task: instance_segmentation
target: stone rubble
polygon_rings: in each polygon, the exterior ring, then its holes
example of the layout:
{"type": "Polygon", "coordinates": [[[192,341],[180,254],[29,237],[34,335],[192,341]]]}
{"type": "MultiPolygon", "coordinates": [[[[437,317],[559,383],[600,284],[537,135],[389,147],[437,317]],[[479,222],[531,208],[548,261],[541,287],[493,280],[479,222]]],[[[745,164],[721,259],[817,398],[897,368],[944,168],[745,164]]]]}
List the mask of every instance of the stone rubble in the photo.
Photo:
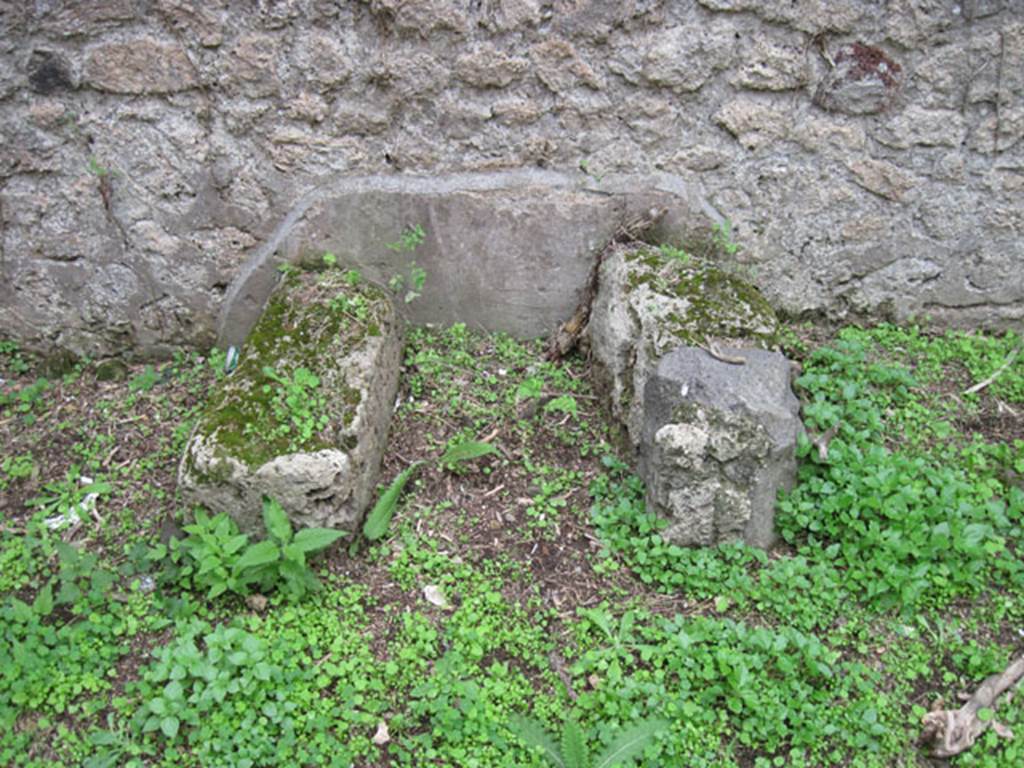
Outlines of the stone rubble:
{"type": "Polygon", "coordinates": [[[717,360],[702,349],[682,346],[660,359],[646,386],[640,472],[646,483],[648,508],[670,522],[662,534],[668,541],[685,546],[708,546],[737,539],[767,549],[774,541],[774,510],[779,490],[790,490],[796,482],[796,441],[802,429],[797,400],[790,387],[791,364],[781,353],[756,349],[723,347],[720,353],[745,359],[741,366],[717,360]]]}

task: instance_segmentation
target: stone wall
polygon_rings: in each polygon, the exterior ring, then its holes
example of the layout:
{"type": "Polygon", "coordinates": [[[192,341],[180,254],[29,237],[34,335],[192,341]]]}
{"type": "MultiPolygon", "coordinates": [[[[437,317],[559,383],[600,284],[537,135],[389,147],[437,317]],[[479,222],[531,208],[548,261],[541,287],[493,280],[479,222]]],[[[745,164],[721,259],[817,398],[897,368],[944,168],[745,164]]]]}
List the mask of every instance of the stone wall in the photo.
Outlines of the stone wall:
{"type": "Polygon", "coordinates": [[[925,317],[948,324],[1008,327],[1024,313],[1024,0],[207,0],[0,1],[0,331],[36,347],[58,346],[94,355],[210,343],[231,282],[311,191],[340,176],[417,176],[539,167],[572,174],[597,187],[606,174],[663,172],[683,179],[719,214],[730,219],[743,250],[735,257],[772,300],[793,314],[925,317]]]}

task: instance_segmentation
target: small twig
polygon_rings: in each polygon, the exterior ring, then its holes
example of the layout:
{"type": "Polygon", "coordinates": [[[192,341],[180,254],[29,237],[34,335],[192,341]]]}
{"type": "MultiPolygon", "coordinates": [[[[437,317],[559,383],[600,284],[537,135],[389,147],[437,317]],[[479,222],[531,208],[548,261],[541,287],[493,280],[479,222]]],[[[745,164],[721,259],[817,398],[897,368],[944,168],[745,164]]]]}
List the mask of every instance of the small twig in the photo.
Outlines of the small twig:
{"type": "Polygon", "coordinates": [[[68,543],[72,542],[79,531],[82,527],[81,519],[79,519],[70,526],[62,537],[64,542],[68,543]]]}
{"type": "Polygon", "coordinates": [[[488,491],[481,496],[482,499],[486,499],[490,498],[505,488],[505,484],[501,484],[496,487],[488,491]]]}
{"type": "Polygon", "coordinates": [[[115,445],[103,462],[102,466],[109,469],[110,463],[118,452],[121,446],[115,445]]]}
{"type": "Polygon", "coordinates": [[[836,435],[842,423],[840,420],[818,437],[810,437],[811,444],[817,448],[819,460],[823,462],[827,461],[828,457],[828,448],[831,441],[836,435]]]}
{"type": "Polygon", "coordinates": [[[1002,365],[988,378],[963,391],[963,395],[973,394],[987,387],[995,381],[1014,361],[1024,345],[1022,344],[1015,348],[1008,356],[1002,365]]]}
{"type": "Polygon", "coordinates": [[[605,246],[595,257],[590,273],[582,291],[581,299],[571,317],[559,326],[549,339],[545,359],[551,362],[556,362],[563,359],[578,346],[581,339],[588,331],[592,305],[598,294],[601,269],[605,257],[619,244],[637,242],[667,214],[667,208],[655,207],[641,214],[621,223],[605,246]]]}
{"type": "Polygon", "coordinates": [[[721,352],[709,336],[705,336],[705,346],[700,347],[711,356],[719,361],[734,365],[744,365],[746,362],[746,358],[738,356],[731,356],[721,352]]]}
{"type": "Polygon", "coordinates": [[[1000,413],[1007,413],[1012,417],[1016,418],[1020,415],[1015,409],[1011,408],[1008,404],[1001,400],[997,400],[997,411],[1000,413]]]}
{"type": "Polygon", "coordinates": [[[549,655],[549,661],[553,669],[565,687],[568,695],[573,701],[577,700],[578,695],[573,688],[571,678],[568,673],[565,662],[557,651],[552,651],[549,655]]]}

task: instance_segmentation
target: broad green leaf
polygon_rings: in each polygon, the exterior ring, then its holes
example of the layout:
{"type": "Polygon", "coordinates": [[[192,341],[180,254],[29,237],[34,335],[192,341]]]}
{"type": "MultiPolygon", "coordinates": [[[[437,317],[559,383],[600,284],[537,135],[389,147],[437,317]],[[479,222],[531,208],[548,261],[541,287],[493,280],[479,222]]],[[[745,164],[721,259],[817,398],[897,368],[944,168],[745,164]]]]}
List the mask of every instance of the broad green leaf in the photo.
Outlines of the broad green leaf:
{"type": "Polygon", "coordinates": [[[539,396],[543,387],[543,381],[537,377],[530,377],[521,383],[517,389],[516,396],[516,400],[520,401],[535,398],[539,396]]]}
{"type": "Polygon", "coordinates": [[[179,727],[179,722],[178,718],[171,716],[166,716],[160,722],[160,726],[161,730],[167,738],[172,739],[177,735],[179,727]]]}
{"type": "Polygon", "coordinates": [[[278,567],[280,575],[284,578],[289,592],[296,598],[302,598],[306,592],[318,589],[319,583],[309,569],[291,560],[283,560],[278,567]]]}
{"type": "Polygon", "coordinates": [[[558,411],[572,416],[577,418],[578,412],[578,407],[576,399],[571,395],[563,395],[553,399],[546,404],[543,409],[546,412],[558,411]]]}
{"type": "Polygon", "coordinates": [[[105,569],[101,569],[93,572],[90,578],[90,588],[95,592],[103,593],[112,587],[116,580],[115,574],[105,569]]]}
{"type": "Polygon", "coordinates": [[[283,547],[282,554],[285,561],[292,562],[299,566],[304,568],[306,564],[305,552],[300,548],[292,544],[290,544],[283,547]]]}
{"type": "Polygon", "coordinates": [[[96,746],[111,746],[117,744],[119,740],[119,738],[117,734],[106,731],[99,731],[89,734],[87,739],[90,744],[96,746]]]}
{"type": "Polygon", "coordinates": [[[228,585],[226,581],[219,581],[213,585],[208,592],[207,599],[213,599],[224,593],[227,589],[228,585]]]}
{"type": "Polygon", "coordinates": [[[587,749],[583,732],[578,723],[571,719],[564,724],[561,742],[561,752],[566,768],[590,768],[589,755],[587,749]]]}
{"type": "Polygon", "coordinates": [[[11,607],[14,620],[20,623],[28,623],[34,618],[35,614],[31,606],[17,598],[11,598],[11,607]]]}
{"type": "Polygon", "coordinates": [[[449,448],[439,459],[439,463],[444,464],[454,464],[488,455],[497,453],[497,449],[492,444],[476,441],[466,441],[457,444],[449,448]]]}
{"type": "Polygon", "coordinates": [[[540,722],[530,717],[513,714],[510,723],[510,729],[530,747],[540,748],[550,763],[557,768],[566,768],[566,764],[554,739],[544,728],[540,722]]]}
{"type": "Polygon", "coordinates": [[[248,547],[235,564],[234,569],[236,573],[249,569],[272,563],[278,560],[280,555],[280,549],[277,543],[269,540],[264,540],[248,547]]]}
{"type": "Polygon", "coordinates": [[[169,700],[178,700],[183,699],[184,689],[180,681],[174,680],[166,685],[164,689],[164,697],[169,700]]]}
{"type": "Polygon", "coordinates": [[[644,749],[658,733],[668,728],[671,723],[661,719],[651,719],[641,721],[622,732],[595,760],[593,768],[611,768],[625,764],[641,756],[644,749]]]}
{"type": "Polygon", "coordinates": [[[33,602],[32,608],[35,613],[40,616],[48,616],[52,612],[54,605],[54,597],[51,583],[47,583],[39,592],[33,602]]]}
{"type": "Polygon", "coordinates": [[[266,529],[271,536],[284,543],[290,542],[292,535],[292,528],[285,512],[277,501],[265,496],[263,500],[263,518],[266,529]]]}
{"type": "Polygon", "coordinates": [[[363,536],[370,541],[374,541],[380,538],[386,533],[401,494],[406,484],[422,463],[417,461],[399,474],[379,499],[367,517],[363,527],[363,536]]]}
{"type": "Polygon", "coordinates": [[[299,531],[294,537],[293,545],[306,553],[312,553],[326,548],[332,544],[338,539],[346,535],[347,531],[343,531],[321,528],[308,528],[299,531]]]}

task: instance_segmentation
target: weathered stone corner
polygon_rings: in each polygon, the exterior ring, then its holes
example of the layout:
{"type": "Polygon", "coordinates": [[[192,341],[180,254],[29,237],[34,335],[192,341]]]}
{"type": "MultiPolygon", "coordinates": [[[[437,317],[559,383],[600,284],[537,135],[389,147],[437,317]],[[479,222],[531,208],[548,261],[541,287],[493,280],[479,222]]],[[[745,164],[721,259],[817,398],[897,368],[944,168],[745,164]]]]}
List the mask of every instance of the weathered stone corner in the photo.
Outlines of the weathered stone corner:
{"type": "Polygon", "coordinates": [[[191,437],[179,469],[179,486],[186,501],[232,515],[244,530],[261,531],[261,496],[276,498],[296,525],[355,530],[373,498],[397,389],[404,327],[388,296],[379,288],[339,270],[290,274],[273,293],[265,311],[245,343],[237,369],[217,386],[191,437]]]}
{"type": "Polygon", "coordinates": [[[722,355],[744,360],[743,364],[724,362],[700,348],[682,347],[665,355],[648,381],[644,398],[644,421],[641,454],[641,473],[647,484],[647,506],[670,523],[663,535],[675,544],[705,546],[738,539],[765,548],[774,543],[774,509],[779,489],[791,489],[796,479],[796,440],[802,428],[799,416],[799,404],[790,387],[790,363],[781,353],[762,350],[729,348],[721,350],[722,355]]]}

